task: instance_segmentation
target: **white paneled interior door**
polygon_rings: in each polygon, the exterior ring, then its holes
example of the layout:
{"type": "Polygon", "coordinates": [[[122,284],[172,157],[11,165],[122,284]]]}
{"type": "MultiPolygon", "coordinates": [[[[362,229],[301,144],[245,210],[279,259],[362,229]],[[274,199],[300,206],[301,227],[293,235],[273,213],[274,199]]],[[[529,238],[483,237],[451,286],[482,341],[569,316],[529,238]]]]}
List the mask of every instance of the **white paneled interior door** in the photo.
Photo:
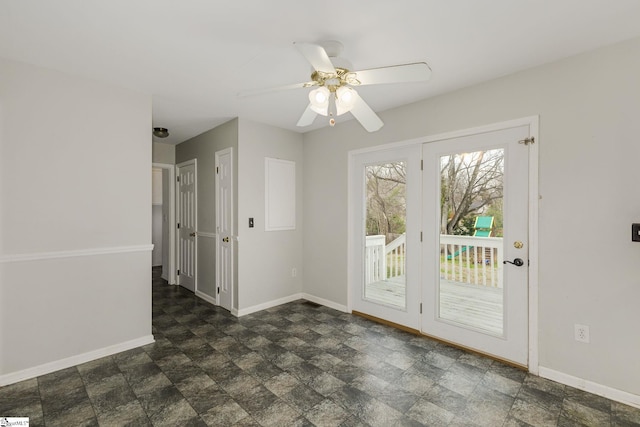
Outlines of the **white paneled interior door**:
{"type": "Polygon", "coordinates": [[[233,229],[234,225],[233,216],[233,148],[229,148],[215,153],[216,173],[216,228],[217,240],[216,273],[218,292],[218,304],[228,310],[232,310],[233,300],[233,254],[234,242],[233,229]]]}
{"type": "Polygon", "coordinates": [[[178,204],[177,208],[178,244],[178,284],[193,292],[196,290],[197,272],[197,176],[197,165],[195,159],[177,165],[177,184],[178,204]]]}

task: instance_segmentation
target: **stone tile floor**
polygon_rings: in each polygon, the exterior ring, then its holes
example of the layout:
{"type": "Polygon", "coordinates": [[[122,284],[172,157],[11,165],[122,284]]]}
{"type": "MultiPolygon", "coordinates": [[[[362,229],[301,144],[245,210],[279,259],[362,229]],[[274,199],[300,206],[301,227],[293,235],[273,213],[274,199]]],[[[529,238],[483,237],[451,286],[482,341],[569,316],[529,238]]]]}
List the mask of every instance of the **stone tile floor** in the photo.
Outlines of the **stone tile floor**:
{"type": "Polygon", "coordinates": [[[239,318],[205,302],[182,288],[169,286],[153,272],[153,331],[156,343],[15,384],[0,388],[0,416],[28,416],[32,426],[124,426],[258,426],[550,426],[640,426],[640,410],[534,376],[492,360],[305,301],[298,301],[239,318]]]}

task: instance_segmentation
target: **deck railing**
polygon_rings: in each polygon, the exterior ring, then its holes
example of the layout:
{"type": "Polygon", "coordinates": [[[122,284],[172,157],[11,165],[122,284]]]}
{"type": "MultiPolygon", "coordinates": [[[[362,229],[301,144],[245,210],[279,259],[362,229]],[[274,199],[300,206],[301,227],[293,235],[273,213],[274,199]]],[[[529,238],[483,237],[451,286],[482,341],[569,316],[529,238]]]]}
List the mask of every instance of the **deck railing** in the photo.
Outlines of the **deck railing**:
{"type": "MultiPolygon", "coordinates": [[[[503,259],[502,238],[447,235],[440,235],[440,275],[442,279],[461,283],[498,288],[502,288],[502,265],[503,259]]],[[[386,246],[384,235],[366,236],[365,261],[365,284],[405,276],[406,242],[406,235],[402,234],[386,246]]]]}
{"type": "Polygon", "coordinates": [[[461,283],[491,287],[502,288],[502,271],[503,251],[502,238],[494,237],[482,237],[447,235],[440,235],[440,278],[461,283]]]}
{"type": "Polygon", "coordinates": [[[366,236],[365,253],[365,284],[369,284],[387,279],[386,272],[385,239],[385,235],[372,235],[370,236],[366,236]]]}
{"type": "Polygon", "coordinates": [[[406,234],[402,234],[387,245],[385,243],[385,235],[376,235],[366,236],[365,261],[365,280],[366,284],[398,277],[405,275],[406,234]]]}

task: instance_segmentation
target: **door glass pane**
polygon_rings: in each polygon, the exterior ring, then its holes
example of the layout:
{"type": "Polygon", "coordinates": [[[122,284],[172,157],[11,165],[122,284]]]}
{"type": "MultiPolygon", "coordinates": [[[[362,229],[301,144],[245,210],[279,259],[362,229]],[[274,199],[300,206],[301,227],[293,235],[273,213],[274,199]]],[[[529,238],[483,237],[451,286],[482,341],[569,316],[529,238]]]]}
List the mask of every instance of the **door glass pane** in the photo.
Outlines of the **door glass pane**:
{"type": "Polygon", "coordinates": [[[366,185],[366,198],[365,213],[366,223],[364,279],[363,295],[366,300],[404,309],[406,308],[406,278],[405,274],[406,258],[406,162],[398,162],[369,165],[365,167],[366,185]]]}
{"type": "Polygon", "coordinates": [[[502,274],[503,232],[503,195],[504,149],[496,149],[469,153],[457,153],[440,157],[440,247],[439,318],[499,336],[503,336],[503,278],[502,274]]]}

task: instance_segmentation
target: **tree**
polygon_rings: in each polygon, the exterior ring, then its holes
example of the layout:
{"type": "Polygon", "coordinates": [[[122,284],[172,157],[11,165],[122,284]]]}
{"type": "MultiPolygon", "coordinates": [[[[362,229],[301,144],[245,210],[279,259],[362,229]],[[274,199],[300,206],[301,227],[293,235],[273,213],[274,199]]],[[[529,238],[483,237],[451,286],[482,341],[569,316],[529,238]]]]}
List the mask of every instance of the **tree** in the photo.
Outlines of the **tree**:
{"type": "Polygon", "coordinates": [[[504,149],[480,151],[471,153],[457,154],[441,157],[441,234],[461,234],[463,219],[468,223],[471,216],[481,213],[497,201],[501,201],[503,193],[504,149]]]}
{"type": "Polygon", "coordinates": [[[400,162],[375,165],[365,167],[367,194],[367,212],[366,219],[367,235],[385,235],[387,244],[401,234],[405,232],[406,226],[405,220],[406,214],[406,194],[405,187],[406,179],[405,162],[400,162]]]}

